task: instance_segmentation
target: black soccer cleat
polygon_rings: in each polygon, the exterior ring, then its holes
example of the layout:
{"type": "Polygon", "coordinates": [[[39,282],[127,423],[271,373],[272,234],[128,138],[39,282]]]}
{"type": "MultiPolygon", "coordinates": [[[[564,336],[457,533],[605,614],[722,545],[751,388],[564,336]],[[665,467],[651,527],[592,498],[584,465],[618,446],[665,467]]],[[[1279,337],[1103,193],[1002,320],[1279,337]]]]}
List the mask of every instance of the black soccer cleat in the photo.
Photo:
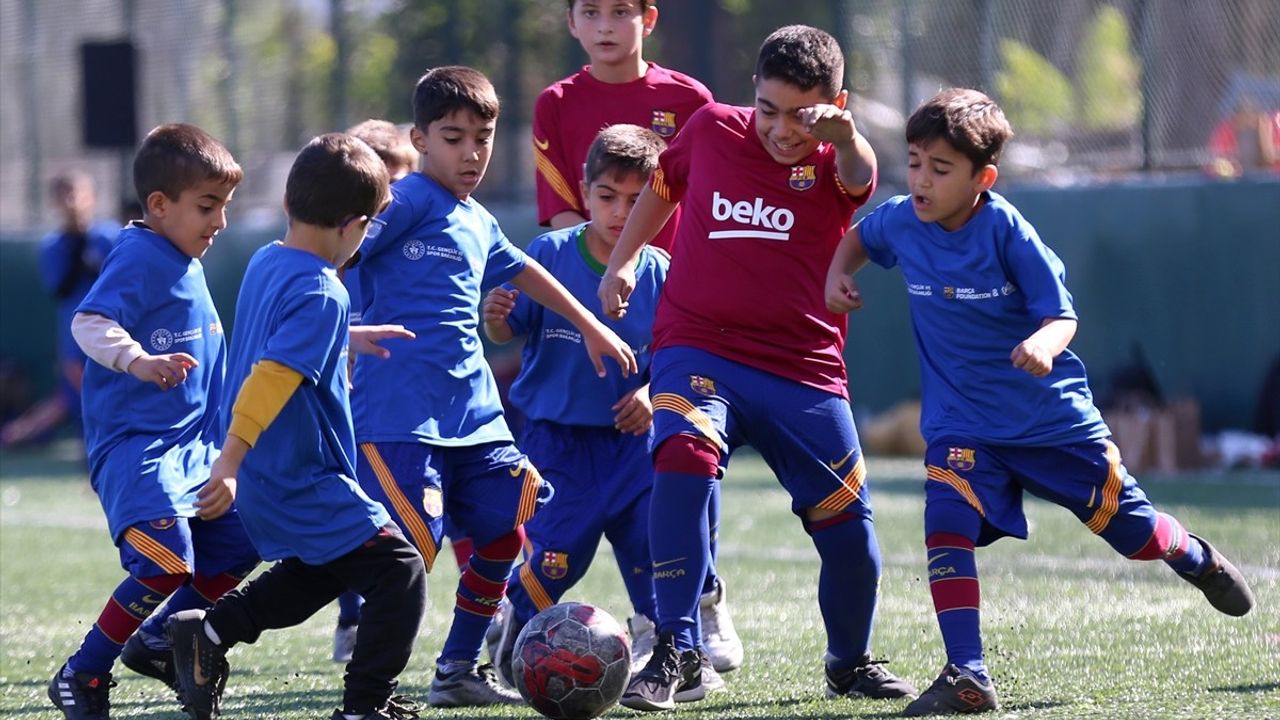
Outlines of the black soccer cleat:
{"type": "Polygon", "coordinates": [[[175,674],[180,685],[179,699],[191,720],[211,720],[220,717],[220,703],[230,671],[225,648],[209,639],[204,630],[205,610],[187,610],[176,613],[166,621],[166,632],[173,648],[175,674]]]}
{"type": "MultiPolygon", "coordinates": [[[[383,707],[365,715],[360,720],[418,720],[423,709],[420,704],[407,696],[398,695],[390,698],[383,707]]],[[[340,709],[336,709],[329,720],[345,720],[347,713],[340,709]]]]}
{"type": "Polygon", "coordinates": [[[135,632],[124,645],[120,657],[121,662],[131,670],[139,674],[161,681],[176,692],[181,693],[174,668],[172,649],[158,649],[148,646],[142,638],[140,632],[135,632]]]}
{"type": "Polygon", "coordinates": [[[1219,611],[1225,614],[1238,617],[1246,614],[1253,608],[1255,601],[1251,590],[1239,570],[1207,541],[1192,533],[1187,533],[1192,540],[1200,543],[1209,558],[1208,568],[1199,576],[1179,572],[1178,575],[1202,591],[1212,606],[1219,611]]]}
{"type": "Polygon", "coordinates": [[[677,694],[681,695],[683,701],[692,701],[705,697],[706,689],[702,687],[702,657],[695,648],[681,652],[676,650],[672,633],[660,634],[652,656],[643,668],[633,676],[619,702],[625,707],[636,710],[647,711],[669,710],[675,707],[677,694]]]}
{"type": "Polygon", "coordinates": [[[64,664],[49,682],[48,695],[54,706],[61,710],[68,720],[109,720],[110,715],[109,689],[116,686],[110,673],[99,675],[88,673],[75,673],[68,678],[66,671],[68,667],[64,664]]]}
{"type": "Polygon", "coordinates": [[[973,673],[959,668],[953,664],[948,664],[931,686],[905,708],[903,715],[910,717],[934,715],[980,713],[996,710],[999,706],[993,681],[982,683],[973,673]]]}
{"type": "Polygon", "coordinates": [[[843,696],[853,698],[886,699],[915,698],[919,691],[908,682],[896,676],[883,666],[888,662],[884,660],[872,660],[869,654],[862,657],[859,665],[847,668],[835,668],[828,664],[825,669],[826,683],[826,697],[831,698],[843,696]]]}

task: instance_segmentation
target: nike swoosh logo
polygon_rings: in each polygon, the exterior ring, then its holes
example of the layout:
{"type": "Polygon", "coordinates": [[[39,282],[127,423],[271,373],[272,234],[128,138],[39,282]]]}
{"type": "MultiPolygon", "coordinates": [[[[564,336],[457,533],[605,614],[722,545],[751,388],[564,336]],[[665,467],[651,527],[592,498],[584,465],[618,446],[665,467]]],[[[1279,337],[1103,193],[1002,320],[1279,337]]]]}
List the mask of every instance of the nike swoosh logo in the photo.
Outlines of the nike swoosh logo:
{"type": "Polygon", "coordinates": [[[165,596],[156,597],[150,594],[145,594],[141,599],[143,603],[150,605],[157,605],[161,603],[165,598],[165,596]]]}
{"type": "Polygon", "coordinates": [[[829,467],[833,470],[837,470],[849,460],[855,451],[851,449],[847,455],[837,461],[828,461],[829,467]]]}
{"type": "Polygon", "coordinates": [[[533,143],[537,149],[544,152],[548,149],[550,144],[548,140],[540,140],[534,135],[533,143]]]}
{"type": "Polygon", "coordinates": [[[652,566],[656,569],[670,564],[682,561],[687,559],[687,556],[683,556],[678,558],[673,559],[659,562],[653,562],[652,566]]]}
{"type": "Polygon", "coordinates": [[[940,559],[947,557],[948,553],[944,552],[937,555],[927,558],[927,564],[931,564],[940,559]]]}
{"type": "Polygon", "coordinates": [[[508,473],[513,477],[517,477],[523,473],[523,465],[517,465],[512,467],[508,468],[508,473]]]}
{"type": "Polygon", "coordinates": [[[193,675],[196,686],[202,686],[208,684],[209,679],[204,673],[200,662],[199,641],[198,637],[192,636],[193,668],[193,675]]]}

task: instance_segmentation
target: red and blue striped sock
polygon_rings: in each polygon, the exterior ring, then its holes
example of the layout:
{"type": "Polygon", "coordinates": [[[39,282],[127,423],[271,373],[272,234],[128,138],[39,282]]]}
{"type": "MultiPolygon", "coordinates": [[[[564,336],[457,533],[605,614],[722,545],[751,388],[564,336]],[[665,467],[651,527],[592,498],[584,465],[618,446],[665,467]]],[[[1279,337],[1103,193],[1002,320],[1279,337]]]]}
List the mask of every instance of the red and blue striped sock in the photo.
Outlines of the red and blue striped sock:
{"type": "Polygon", "coordinates": [[[125,643],[144,621],[187,579],[187,575],[165,575],[147,578],[128,577],[118,585],[92,628],[86,635],[79,649],[67,662],[70,671],[105,675],[110,672],[125,643]]]}
{"type": "Polygon", "coordinates": [[[930,589],[949,662],[959,667],[968,669],[984,681],[989,678],[983,659],[980,625],[980,588],[977,574],[973,539],[955,533],[933,532],[926,539],[930,589]]]}
{"type": "Polygon", "coordinates": [[[485,634],[504,594],[514,561],[520,553],[524,540],[524,529],[520,527],[473,551],[466,570],[461,575],[457,589],[453,621],[441,652],[439,664],[471,664],[478,660],[485,634]]]}

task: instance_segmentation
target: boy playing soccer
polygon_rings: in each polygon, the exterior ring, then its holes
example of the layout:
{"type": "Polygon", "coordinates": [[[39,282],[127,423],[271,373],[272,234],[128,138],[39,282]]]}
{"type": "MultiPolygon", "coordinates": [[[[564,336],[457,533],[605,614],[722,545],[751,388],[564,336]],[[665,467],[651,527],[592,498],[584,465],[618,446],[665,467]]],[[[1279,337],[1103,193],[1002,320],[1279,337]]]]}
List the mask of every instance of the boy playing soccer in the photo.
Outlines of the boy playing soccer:
{"type": "Polygon", "coordinates": [[[417,333],[416,341],[395,343],[387,363],[356,363],[353,409],[360,448],[358,471],[361,484],[372,497],[383,502],[409,535],[430,569],[439,547],[444,512],[476,548],[459,580],[453,622],[438,660],[428,699],[433,706],[468,706],[521,702],[518,695],[497,685],[490,667],[477,667],[483,637],[503,595],[512,564],[522,547],[522,526],[554,492],[514,444],[504,418],[494,379],[484,358],[478,332],[481,288],[505,282],[574,323],[597,374],[605,375],[604,355],[617,361],[624,376],[636,372],[635,359],[629,347],[577,302],[552,276],[509,242],[490,213],[471,197],[487,169],[500,106],[489,80],[472,68],[449,66],[428,71],[415,87],[412,140],[421,157],[419,170],[394,185],[390,205],[380,218],[386,225],[367,239],[357,265],[367,300],[365,322],[400,324],[417,333]]]}
{"type": "MultiPolygon", "coordinates": [[[[392,695],[414,645],[426,599],[426,574],[421,558],[380,504],[370,499],[355,482],[355,445],[347,392],[348,298],[336,272],[355,252],[388,196],[387,168],[366,144],[348,135],[333,133],[313,139],[298,155],[287,178],[285,204],[290,223],[284,239],[258,249],[246,269],[238,299],[228,387],[236,391],[223,407],[230,422],[221,456],[212,468],[212,477],[230,484],[241,476],[238,501],[247,531],[265,559],[279,561],[243,588],[225,596],[209,610],[177,613],[167,623],[185,707],[194,720],[217,717],[229,668],[225,653],[237,643],[254,643],[263,631],[299,625],[346,590],[358,591],[366,600],[351,662],[347,666],[343,707],[333,713],[334,720],[378,720],[416,717],[410,705],[392,695]]],[[[412,336],[401,328],[379,328],[367,335],[350,333],[358,352],[379,352],[374,339],[412,336]]]]}
{"type": "MultiPolygon", "coordinates": [[[[652,0],[568,0],[567,27],[588,55],[591,64],[544,89],[535,103],[533,128],[539,222],[555,229],[578,225],[591,217],[585,195],[583,164],[598,131],[618,122],[648,127],[669,143],[697,109],[713,101],[712,93],[696,79],[643,59],[643,44],[656,25],[659,11],[652,0]]],[[[743,662],[743,647],[729,614],[723,582],[714,571],[720,515],[719,484],[715,485],[708,507],[712,553],[699,607],[701,638],[716,670],[726,672],[738,668],[743,662]]],[[[679,206],[649,244],[671,252],[680,214],[679,206]]],[[[644,635],[653,635],[642,614],[634,618],[641,622],[644,635]]]]}
{"type": "Polygon", "coordinates": [[[785,26],[769,36],[761,47],[755,75],[755,108],[710,105],[697,112],[666,152],[627,222],[600,285],[599,296],[611,317],[626,316],[639,252],[680,202],[684,208],[671,268],[655,318],[651,394],[654,411],[654,485],[651,503],[650,539],[659,621],[659,643],[648,665],[633,677],[621,703],[640,710],[673,708],[676,694],[697,681],[699,662],[694,631],[700,585],[709,556],[705,509],[712,490],[736,448],[747,443],[758,450],[792,497],[792,511],[800,517],[822,560],[818,599],[827,633],[826,672],[828,696],[894,698],[914,695],[914,688],[889,673],[868,652],[880,565],[863,462],[849,404],[843,352],[845,320],[827,310],[810,283],[822,274],[855,209],[872,193],[876,176],[875,156],[844,107],[843,54],[832,36],[809,26],[785,26]]]}
{"type": "Polygon", "coordinates": [[[869,260],[887,268],[900,265],[907,287],[922,375],[923,403],[921,430],[928,444],[925,523],[930,589],[947,653],[947,665],[935,682],[905,709],[908,716],[995,710],[997,694],[984,662],[979,623],[979,592],[974,549],[1006,535],[1026,539],[1028,528],[1022,508],[1023,490],[1067,508],[1119,553],[1136,560],[1163,560],[1181,577],[1200,589],[1216,609],[1231,616],[1245,615],[1253,605],[1252,593],[1235,567],[1203,539],[1187,532],[1174,517],[1157,511],[1124,467],[1090,392],[1083,364],[1067,347],[1078,325],[1062,263],[1012,205],[993,191],[999,156],[1012,131],[997,103],[975,90],[949,89],[921,105],[907,121],[909,195],[889,199],[846,234],[831,263],[825,291],[828,309],[845,314],[862,303],[851,275],[869,260]]]}
{"type": "Polygon", "coordinates": [[[226,351],[220,320],[209,293],[200,260],[225,224],[225,208],[243,175],[240,166],[219,142],[195,126],[175,124],[152,129],[139,148],[133,167],[136,190],[145,207],[143,220],[127,226],[71,322],[75,341],[92,361],[85,367],[83,405],[91,483],[103,506],[110,532],[129,577],[117,587],[78,650],[52,679],[47,692],[54,705],[72,720],[108,718],[112,667],[118,655],[134,671],[174,684],[174,672],[162,623],[173,612],[207,606],[242,580],[259,561],[233,506],[234,484],[210,478],[210,466],[218,452],[219,411],[226,351]]]}
{"type": "MultiPolygon", "coordinates": [[[[554,604],[586,573],[602,536],[608,537],[636,614],[630,621],[633,664],[643,664],[653,650],[656,613],[648,544],[648,517],[653,468],[647,454],[652,418],[647,381],[653,315],[669,264],[665,251],[646,247],[637,264],[637,285],[627,317],[609,324],[636,352],[640,375],[629,378],[611,377],[592,382],[574,332],[567,322],[509,288],[494,288],[482,306],[486,335],[501,344],[525,334],[521,370],[512,387],[511,402],[528,417],[520,446],[556,488],[556,499],[526,524],[528,559],[520,567],[508,590],[509,607],[502,618],[501,636],[493,657],[503,681],[512,686],[511,664],[516,636],[532,616],[554,604]]],[[[661,138],[650,130],[626,124],[608,127],[598,135],[587,156],[583,193],[594,218],[588,223],[548,233],[534,240],[526,251],[584,302],[592,300],[604,267],[631,210],[665,146],[661,138]]]]}

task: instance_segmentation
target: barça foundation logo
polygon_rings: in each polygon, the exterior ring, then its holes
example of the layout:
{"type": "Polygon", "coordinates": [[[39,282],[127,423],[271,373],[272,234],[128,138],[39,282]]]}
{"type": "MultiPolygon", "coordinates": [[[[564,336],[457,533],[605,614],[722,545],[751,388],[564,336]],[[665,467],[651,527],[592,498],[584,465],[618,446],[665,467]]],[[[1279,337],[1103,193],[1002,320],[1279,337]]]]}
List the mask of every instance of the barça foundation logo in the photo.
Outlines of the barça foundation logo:
{"type": "Polygon", "coordinates": [[[959,471],[967,471],[973,469],[976,463],[976,455],[975,450],[967,448],[950,447],[948,451],[947,463],[953,469],[959,471]]]}
{"type": "Polygon", "coordinates": [[[544,552],[541,567],[542,574],[548,579],[557,580],[564,578],[567,574],[569,566],[569,562],[567,553],[549,550],[544,552]]]}
{"type": "Polygon", "coordinates": [[[799,191],[804,191],[809,189],[815,185],[816,181],[816,169],[814,165],[804,165],[802,166],[795,166],[791,168],[789,180],[789,186],[793,189],[799,191]]]}
{"type": "Polygon", "coordinates": [[[676,133],[676,113],[663,110],[654,110],[651,119],[651,130],[663,138],[669,138],[676,133]]]}

